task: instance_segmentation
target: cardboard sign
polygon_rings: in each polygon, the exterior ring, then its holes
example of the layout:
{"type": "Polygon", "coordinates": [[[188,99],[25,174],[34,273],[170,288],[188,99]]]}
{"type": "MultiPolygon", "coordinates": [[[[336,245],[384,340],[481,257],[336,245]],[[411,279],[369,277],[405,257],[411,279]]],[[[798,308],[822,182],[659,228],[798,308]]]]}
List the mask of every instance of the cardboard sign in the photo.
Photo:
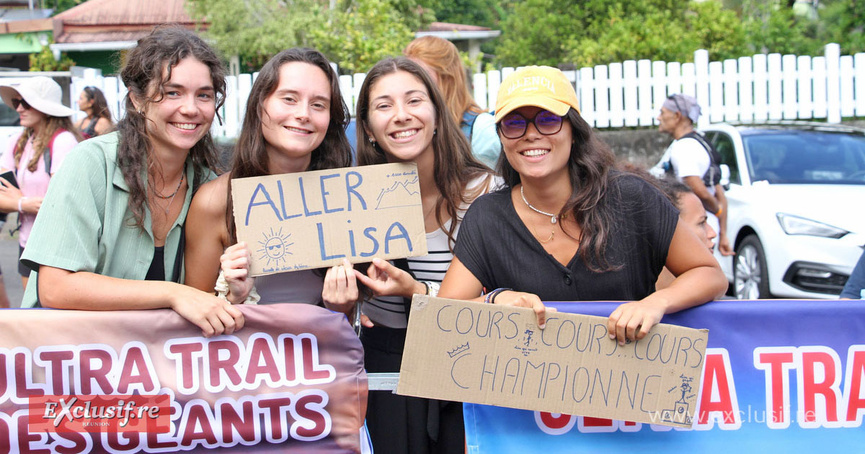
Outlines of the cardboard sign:
{"type": "Polygon", "coordinates": [[[346,258],[353,263],[370,261],[374,257],[388,259],[427,255],[426,239],[416,164],[406,164],[388,164],[237,179],[232,180],[233,207],[238,239],[248,244],[252,257],[250,271],[253,276],[336,265],[346,258]]]}
{"type": "Polygon", "coordinates": [[[397,394],[492,405],[530,410],[659,424],[690,428],[699,391],[708,331],[661,324],[654,327],[645,339],[620,346],[608,337],[606,317],[550,312],[545,329],[539,330],[534,312],[529,309],[444,299],[414,295],[397,394]]]}

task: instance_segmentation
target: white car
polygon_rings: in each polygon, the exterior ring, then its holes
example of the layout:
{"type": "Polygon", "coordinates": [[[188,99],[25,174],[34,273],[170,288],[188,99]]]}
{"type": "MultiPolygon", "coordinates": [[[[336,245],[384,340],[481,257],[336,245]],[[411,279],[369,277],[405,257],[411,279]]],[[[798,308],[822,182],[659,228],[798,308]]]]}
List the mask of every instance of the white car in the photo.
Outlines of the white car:
{"type": "Polygon", "coordinates": [[[865,129],[838,125],[797,122],[780,122],[773,124],[716,124],[701,130],[720,153],[724,164],[729,167],[727,234],[735,253],[735,257],[717,257],[731,285],[732,294],[738,299],[781,298],[837,298],[865,246],[865,129]]]}

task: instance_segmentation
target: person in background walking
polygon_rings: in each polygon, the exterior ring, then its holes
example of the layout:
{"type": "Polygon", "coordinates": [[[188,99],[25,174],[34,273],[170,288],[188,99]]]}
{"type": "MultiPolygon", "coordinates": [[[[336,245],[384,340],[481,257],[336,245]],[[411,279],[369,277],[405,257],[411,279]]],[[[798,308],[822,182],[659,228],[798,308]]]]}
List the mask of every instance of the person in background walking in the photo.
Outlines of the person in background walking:
{"type": "Polygon", "coordinates": [[[454,44],[446,39],[425,35],[410,42],[404,51],[404,55],[419,64],[433,80],[443,95],[449,111],[452,116],[470,142],[474,157],[494,170],[501,153],[501,143],[498,137],[493,116],[477,105],[469,91],[465,68],[458,50],[454,44]]]}
{"type": "Polygon", "coordinates": [[[93,86],[87,86],[82,91],[79,97],[78,102],[79,109],[88,115],[78,123],[77,128],[85,140],[109,132],[114,129],[114,124],[111,118],[111,114],[105,97],[101,90],[93,86]]]}
{"type": "Polygon", "coordinates": [[[659,122],[658,131],[671,135],[674,140],[665,152],[661,160],[651,171],[656,176],[661,176],[665,173],[675,177],[688,186],[700,199],[709,214],[709,223],[718,234],[718,250],[723,255],[732,255],[733,251],[726,233],[727,203],[723,186],[719,184],[720,178],[719,157],[710,144],[693,127],[701,115],[701,109],[695,98],[684,94],[672,94],[664,102],[657,118],[659,122]]]}
{"type": "Polygon", "coordinates": [[[194,191],[215,176],[211,169],[217,165],[216,151],[210,133],[212,121],[225,96],[224,68],[215,51],[193,32],[177,26],[163,26],[155,29],[131,50],[120,77],[127,88],[124,118],[118,123],[118,131],[84,141],[71,153],[51,184],[22,261],[33,270],[21,307],[32,307],[38,302],[48,308],[88,310],[133,310],[170,308],[200,329],[205,338],[242,329],[244,321],[241,311],[214,295],[183,284],[183,226],[194,191]]]}
{"type": "MultiPolygon", "coordinates": [[[[9,141],[9,147],[0,161],[0,171],[13,170],[17,186],[5,180],[0,181],[0,210],[7,213],[17,211],[19,222],[19,260],[28,242],[31,231],[52,177],[81,138],[75,129],[70,118],[74,111],[61,103],[62,89],[52,78],[40,76],[30,78],[19,84],[0,86],[0,94],[4,103],[17,111],[24,130],[15,138],[9,141]]],[[[30,269],[19,262],[18,270],[25,288],[30,274],[30,269]]]]}

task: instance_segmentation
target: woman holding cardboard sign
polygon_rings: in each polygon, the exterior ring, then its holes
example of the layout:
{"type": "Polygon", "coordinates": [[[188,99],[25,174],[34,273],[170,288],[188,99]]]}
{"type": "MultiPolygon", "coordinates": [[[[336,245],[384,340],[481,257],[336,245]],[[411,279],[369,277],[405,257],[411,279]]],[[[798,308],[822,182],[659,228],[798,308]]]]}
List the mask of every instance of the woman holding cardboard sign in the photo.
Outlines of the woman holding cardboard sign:
{"type": "MultiPolygon", "coordinates": [[[[349,119],[348,109],[341,96],[337,78],[325,56],[315,50],[295,48],[280,52],[264,65],[254,83],[248,101],[243,127],[237,143],[231,171],[203,186],[193,201],[188,222],[189,237],[186,246],[187,284],[205,291],[217,291],[219,295],[234,304],[259,302],[264,303],[289,302],[321,303],[323,273],[315,270],[306,270],[263,276],[254,279],[249,275],[250,249],[244,242],[237,243],[231,197],[231,179],[346,167],[351,165],[350,147],[344,131],[349,119]]],[[[327,304],[332,310],[349,311],[353,308],[327,304]]]]}
{"type": "MultiPolygon", "coordinates": [[[[416,293],[434,295],[452,257],[451,248],[456,238],[461,217],[470,203],[494,184],[491,171],[472,157],[470,145],[453,119],[442,96],[429,76],[419,65],[404,57],[379,61],[368,73],[359,93],[357,109],[358,164],[365,165],[399,162],[413,162],[417,164],[429,255],[390,262],[375,258],[365,275],[347,266],[332,268],[325,277],[324,300],[353,303],[358,297],[357,282],[361,282],[376,295],[362,306],[367,325],[361,332],[367,372],[395,372],[399,370],[407,323],[407,299],[416,293]]],[[[371,393],[368,402],[367,423],[374,448],[379,452],[463,452],[465,444],[461,404],[406,397],[385,393],[371,393]]]]}
{"type": "Polygon", "coordinates": [[[541,301],[626,301],[611,314],[608,321],[609,336],[621,342],[643,338],[664,315],[712,300],[724,292],[727,282],[715,259],[681,220],[667,198],[652,185],[637,176],[613,170],[614,158],[609,148],[594,136],[592,129],[580,115],[575,90],[562,72],[555,68],[534,66],[520,69],[504,80],[498,94],[496,119],[506,158],[503,175],[508,187],[480,199],[466,214],[454,259],[441,288],[441,296],[460,299],[475,299],[486,288],[485,302],[533,308],[543,328],[547,310],[541,301]],[[668,288],[655,292],[654,282],[665,265],[677,277],[668,288]]]}
{"type": "Polygon", "coordinates": [[[224,69],[214,51],[198,35],[179,27],[158,27],[132,50],[120,75],[128,90],[125,116],[114,132],[79,143],[52,180],[22,259],[33,271],[21,306],[30,307],[38,302],[47,307],[90,310],[113,310],[170,308],[202,329],[204,336],[233,332],[244,325],[241,312],[212,295],[182,285],[183,224],[194,190],[215,175],[208,169],[216,164],[216,154],[209,131],[216,111],[224,98],[224,69]]]}

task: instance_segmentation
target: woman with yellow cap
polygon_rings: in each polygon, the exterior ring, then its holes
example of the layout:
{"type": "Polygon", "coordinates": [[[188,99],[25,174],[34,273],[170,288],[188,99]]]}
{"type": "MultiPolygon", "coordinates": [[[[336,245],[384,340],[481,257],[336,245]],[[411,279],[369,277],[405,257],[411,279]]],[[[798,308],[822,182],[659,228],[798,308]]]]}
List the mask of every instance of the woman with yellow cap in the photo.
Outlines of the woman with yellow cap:
{"type": "Polygon", "coordinates": [[[543,328],[547,311],[542,301],[628,301],[613,311],[608,320],[609,336],[621,342],[643,338],[663,315],[712,300],[726,289],[727,282],[716,261],[696,236],[679,220],[677,210],[655,186],[635,175],[614,170],[614,154],[595,135],[580,113],[575,91],[562,72],[554,68],[533,66],[520,69],[504,80],[498,93],[495,119],[506,159],[503,176],[508,187],[475,200],[464,218],[452,262],[439,293],[439,297],[482,300],[491,303],[533,308],[543,328]],[[677,277],[668,288],[655,292],[655,281],[665,265],[677,277]]]}

